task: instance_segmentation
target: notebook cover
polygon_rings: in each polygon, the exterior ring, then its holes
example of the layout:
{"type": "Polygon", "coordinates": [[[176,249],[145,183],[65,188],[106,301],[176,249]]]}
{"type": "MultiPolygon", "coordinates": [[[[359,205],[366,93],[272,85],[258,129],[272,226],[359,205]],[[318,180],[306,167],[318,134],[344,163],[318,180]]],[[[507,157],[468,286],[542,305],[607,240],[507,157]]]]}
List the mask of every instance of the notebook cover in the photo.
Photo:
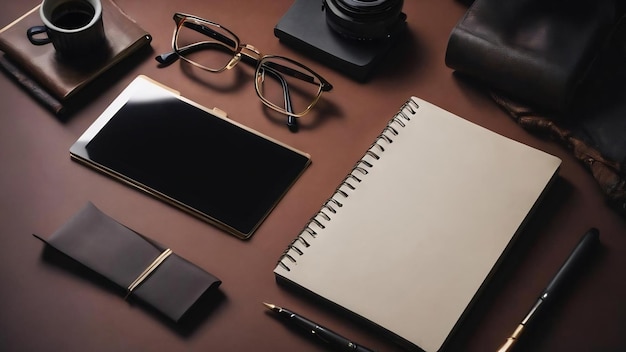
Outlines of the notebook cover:
{"type": "MultiPolygon", "coordinates": [[[[58,250],[124,289],[128,288],[131,284],[166,248],[131,230],[103,213],[89,202],[82,210],[69,220],[46,240],[40,238],[50,246],[58,250]]],[[[221,281],[209,273],[177,255],[172,253],[131,294],[155,308],[174,321],[179,321],[204,293],[219,287],[221,281]]]]}
{"type": "Polygon", "coordinates": [[[278,282],[290,284],[321,297],[392,333],[402,345],[430,352],[439,350],[471,304],[546,189],[557,173],[560,159],[492,132],[420,99],[413,97],[393,119],[325,204],[287,248],[274,271],[278,282]]]}
{"type": "Polygon", "coordinates": [[[108,48],[107,56],[97,63],[91,60],[80,61],[86,66],[82,67],[65,62],[57,57],[56,52],[52,44],[37,46],[30,43],[26,35],[26,30],[32,26],[42,25],[39,13],[39,5],[34,8],[7,26],[0,30],[0,49],[5,55],[0,64],[8,74],[12,76],[38,99],[48,105],[54,111],[60,108],[54,106],[54,100],[58,100],[58,104],[62,105],[85,86],[108,69],[137,50],[151,43],[151,36],[119,8],[113,0],[102,0],[103,20],[108,48]],[[41,87],[44,92],[37,92],[41,87]]]}

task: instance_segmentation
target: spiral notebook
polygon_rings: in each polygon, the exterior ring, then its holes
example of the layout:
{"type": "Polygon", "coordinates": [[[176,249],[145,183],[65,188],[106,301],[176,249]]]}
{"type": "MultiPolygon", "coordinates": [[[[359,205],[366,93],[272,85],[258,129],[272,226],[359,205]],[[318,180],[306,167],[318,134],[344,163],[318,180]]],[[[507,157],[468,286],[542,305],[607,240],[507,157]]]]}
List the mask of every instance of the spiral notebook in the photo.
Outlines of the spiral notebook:
{"type": "Polygon", "coordinates": [[[401,344],[426,351],[436,351],[440,349],[490,276],[544,192],[557,174],[561,162],[558,158],[483,128],[423,100],[413,97],[406,102],[311,220],[285,250],[274,271],[278,283],[292,285],[322,298],[380,327],[401,344]]]}

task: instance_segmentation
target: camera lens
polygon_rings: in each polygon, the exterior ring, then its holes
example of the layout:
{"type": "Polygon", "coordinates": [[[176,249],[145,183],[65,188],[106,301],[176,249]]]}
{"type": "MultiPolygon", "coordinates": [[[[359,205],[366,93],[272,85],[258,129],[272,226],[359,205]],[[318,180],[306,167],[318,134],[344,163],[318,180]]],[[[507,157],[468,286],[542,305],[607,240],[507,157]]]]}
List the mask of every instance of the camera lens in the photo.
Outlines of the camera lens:
{"type": "Polygon", "coordinates": [[[394,34],[400,22],[404,22],[405,17],[402,13],[403,0],[323,0],[323,8],[326,14],[326,22],[334,31],[347,38],[361,40],[374,40],[387,38],[394,34]]]}

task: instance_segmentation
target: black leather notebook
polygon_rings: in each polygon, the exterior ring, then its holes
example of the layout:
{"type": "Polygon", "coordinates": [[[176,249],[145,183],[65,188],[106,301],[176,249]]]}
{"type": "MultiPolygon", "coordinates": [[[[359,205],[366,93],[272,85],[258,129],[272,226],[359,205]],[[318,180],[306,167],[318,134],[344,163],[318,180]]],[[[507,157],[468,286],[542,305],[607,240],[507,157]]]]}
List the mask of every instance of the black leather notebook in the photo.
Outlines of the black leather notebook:
{"type": "Polygon", "coordinates": [[[93,204],[89,203],[47,239],[37,236],[47,244],[119,286],[127,290],[129,296],[135,297],[153,307],[174,321],[179,321],[204,294],[217,288],[221,283],[219,279],[165,247],[141,235],[119,223],[99,210],[93,204]]]}

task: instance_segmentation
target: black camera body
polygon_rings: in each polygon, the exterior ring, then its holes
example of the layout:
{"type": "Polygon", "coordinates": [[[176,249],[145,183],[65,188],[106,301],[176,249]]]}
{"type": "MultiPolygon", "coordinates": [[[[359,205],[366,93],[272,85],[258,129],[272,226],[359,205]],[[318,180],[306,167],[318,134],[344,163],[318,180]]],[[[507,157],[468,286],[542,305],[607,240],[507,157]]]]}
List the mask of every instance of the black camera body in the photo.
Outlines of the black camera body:
{"type": "Polygon", "coordinates": [[[348,39],[363,40],[384,40],[396,34],[398,27],[404,20],[402,13],[403,0],[323,0],[323,10],[326,15],[326,22],[334,31],[348,39]]]}
{"type": "Polygon", "coordinates": [[[285,44],[359,81],[365,81],[371,74],[375,66],[402,34],[406,27],[406,15],[402,12],[403,0],[296,0],[274,29],[274,34],[285,44]]]}

